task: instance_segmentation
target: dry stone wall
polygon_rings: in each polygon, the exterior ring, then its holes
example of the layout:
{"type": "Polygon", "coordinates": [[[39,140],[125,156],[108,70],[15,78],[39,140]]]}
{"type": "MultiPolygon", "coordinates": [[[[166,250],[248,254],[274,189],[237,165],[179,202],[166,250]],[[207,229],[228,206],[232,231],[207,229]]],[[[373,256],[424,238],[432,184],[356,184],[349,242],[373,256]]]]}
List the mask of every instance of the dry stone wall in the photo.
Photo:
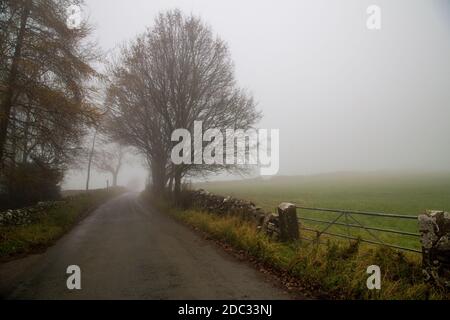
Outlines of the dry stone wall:
{"type": "Polygon", "coordinates": [[[38,219],[40,215],[44,214],[48,209],[53,208],[59,206],[62,202],[41,202],[34,206],[24,208],[12,210],[7,210],[0,213],[0,226],[13,226],[28,225],[34,223],[38,219]]]}
{"type": "Polygon", "coordinates": [[[216,195],[201,189],[199,190],[190,192],[189,199],[190,206],[194,207],[201,210],[220,215],[232,215],[237,216],[247,221],[253,222],[258,229],[275,238],[284,241],[289,241],[298,240],[298,222],[295,211],[295,206],[291,204],[282,204],[278,210],[278,214],[268,213],[264,211],[253,203],[248,201],[216,195]],[[289,218],[280,220],[280,216],[289,218]]]}
{"type": "Polygon", "coordinates": [[[450,287],[450,213],[442,211],[429,211],[419,216],[419,229],[422,235],[421,239],[423,256],[423,270],[426,280],[433,281],[439,285],[443,286],[450,287]]]}
{"type": "Polygon", "coordinates": [[[236,199],[231,197],[226,197],[210,193],[202,189],[190,192],[190,206],[212,213],[220,215],[225,215],[229,214],[238,216],[247,221],[255,222],[258,226],[262,226],[267,213],[253,203],[248,201],[236,199]]]}

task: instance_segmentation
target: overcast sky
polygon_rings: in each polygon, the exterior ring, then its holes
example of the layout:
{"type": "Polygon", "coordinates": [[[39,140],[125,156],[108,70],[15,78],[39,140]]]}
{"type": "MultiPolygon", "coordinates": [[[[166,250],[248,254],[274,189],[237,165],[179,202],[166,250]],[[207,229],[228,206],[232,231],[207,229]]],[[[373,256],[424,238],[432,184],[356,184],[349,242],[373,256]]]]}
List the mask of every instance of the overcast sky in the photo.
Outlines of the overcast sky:
{"type": "MultiPolygon", "coordinates": [[[[450,0],[335,0],[269,0],[86,0],[85,12],[96,29],[94,37],[104,51],[114,51],[123,42],[131,39],[151,26],[157,13],[164,10],[178,8],[187,13],[198,15],[229,45],[236,69],[236,76],[239,83],[253,93],[264,116],[258,127],[280,129],[280,174],[308,174],[338,171],[407,170],[450,170],[450,0]],[[378,31],[368,30],[366,8],[373,3],[382,9],[382,28],[378,31]]],[[[145,174],[138,164],[127,167],[119,179],[124,184],[133,177],[144,180],[145,174]]],[[[84,172],[67,177],[66,188],[81,188],[84,182],[84,172]]],[[[106,175],[95,174],[93,186],[104,186],[106,175]]]]}

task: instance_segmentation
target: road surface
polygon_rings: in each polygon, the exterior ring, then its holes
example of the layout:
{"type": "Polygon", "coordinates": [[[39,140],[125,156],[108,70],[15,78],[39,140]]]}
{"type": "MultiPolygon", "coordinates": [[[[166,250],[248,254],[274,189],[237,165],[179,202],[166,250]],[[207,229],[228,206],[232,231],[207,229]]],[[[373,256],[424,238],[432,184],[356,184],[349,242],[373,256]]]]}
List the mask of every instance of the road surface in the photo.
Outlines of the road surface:
{"type": "Polygon", "coordinates": [[[264,276],[246,264],[238,261],[211,243],[169,217],[143,205],[136,194],[129,193],[112,200],[101,206],[43,254],[32,256],[0,265],[0,297],[4,299],[289,299],[288,294],[267,281],[264,276]],[[78,265],[81,269],[81,290],[68,290],[66,284],[67,277],[66,270],[69,265],[78,265]]]}

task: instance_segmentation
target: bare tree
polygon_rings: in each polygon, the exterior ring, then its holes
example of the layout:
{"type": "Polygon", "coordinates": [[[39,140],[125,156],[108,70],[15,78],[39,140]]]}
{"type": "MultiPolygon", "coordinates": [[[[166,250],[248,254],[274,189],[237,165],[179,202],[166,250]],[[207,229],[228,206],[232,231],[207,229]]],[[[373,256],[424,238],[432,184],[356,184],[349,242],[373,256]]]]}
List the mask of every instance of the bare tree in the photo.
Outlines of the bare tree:
{"type": "Polygon", "coordinates": [[[202,121],[204,130],[212,128],[229,129],[249,129],[260,119],[252,97],[238,87],[234,75],[234,68],[227,45],[220,38],[213,36],[211,29],[195,16],[185,16],[178,10],[162,13],[156,18],[154,26],[123,49],[119,60],[110,67],[110,83],[107,102],[111,109],[111,127],[116,138],[136,147],[146,156],[152,171],[153,184],[158,188],[164,188],[169,181],[173,180],[175,194],[180,192],[182,178],[188,175],[198,175],[225,169],[231,170],[234,166],[216,165],[173,165],[170,161],[170,153],[174,144],[171,140],[173,130],[183,128],[193,132],[195,121],[202,121]]]}

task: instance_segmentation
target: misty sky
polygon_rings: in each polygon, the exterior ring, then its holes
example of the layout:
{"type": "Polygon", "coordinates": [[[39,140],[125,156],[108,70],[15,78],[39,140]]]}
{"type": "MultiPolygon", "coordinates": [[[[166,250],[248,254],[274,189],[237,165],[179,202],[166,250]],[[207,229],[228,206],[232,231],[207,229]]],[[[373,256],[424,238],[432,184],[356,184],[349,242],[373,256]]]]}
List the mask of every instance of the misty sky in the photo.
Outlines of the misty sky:
{"type": "MultiPolygon", "coordinates": [[[[163,10],[179,8],[186,13],[200,15],[222,39],[228,43],[236,69],[236,76],[239,83],[253,93],[264,116],[258,127],[280,129],[280,174],[308,174],[338,171],[407,170],[450,170],[450,1],[446,0],[370,0],[311,0],[307,1],[291,0],[244,0],[86,0],[85,12],[96,29],[94,37],[105,52],[116,52],[119,45],[151,27],[156,14],[163,10]],[[372,4],[380,5],[382,12],[382,30],[370,32],[366,27],[366,8],[372,4]]],[[[121,185],[133,178],[145,180],[145,174],[138,161],[126,168],[119,178],[121,185]]],[[[67,176],[65,188],[83,188],[85,172],[67,176]]],[[[93,186],[104,187],[106,174],[95,174],[93,186]]]]}

